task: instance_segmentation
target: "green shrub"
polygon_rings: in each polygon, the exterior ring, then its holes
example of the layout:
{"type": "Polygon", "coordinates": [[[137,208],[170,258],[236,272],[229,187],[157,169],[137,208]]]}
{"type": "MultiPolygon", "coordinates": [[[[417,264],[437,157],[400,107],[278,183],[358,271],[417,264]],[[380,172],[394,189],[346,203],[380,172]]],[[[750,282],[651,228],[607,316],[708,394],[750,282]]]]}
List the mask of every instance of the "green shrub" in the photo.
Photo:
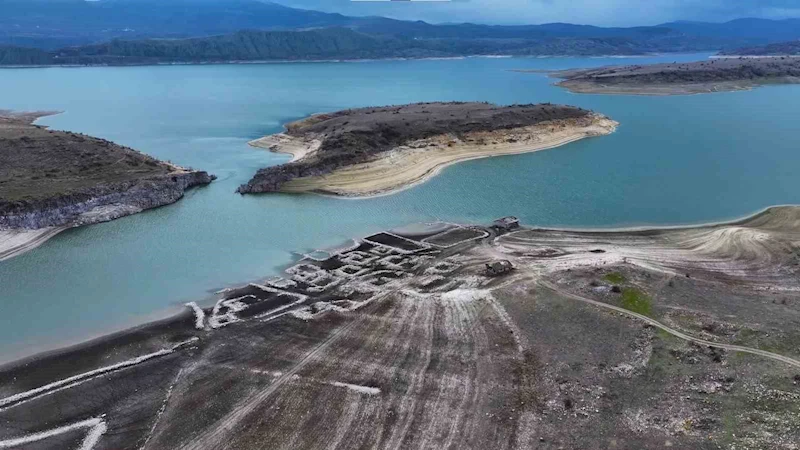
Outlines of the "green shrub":
{"type": "Polygon", "coordinates": [[[620,284],[624,282],[625,278],[621,273],[617,272],[613,272],[606,274],[603,279],[611,283],[616,284],[620,284]]]}
{"type": "Polygon", "coordinates": [[[642,291],[636,288],[624,288],[622,292],[622,307],[626,309],[643,315],[650,316],[652,312],[652,303],[650,297],[642,291]]]}

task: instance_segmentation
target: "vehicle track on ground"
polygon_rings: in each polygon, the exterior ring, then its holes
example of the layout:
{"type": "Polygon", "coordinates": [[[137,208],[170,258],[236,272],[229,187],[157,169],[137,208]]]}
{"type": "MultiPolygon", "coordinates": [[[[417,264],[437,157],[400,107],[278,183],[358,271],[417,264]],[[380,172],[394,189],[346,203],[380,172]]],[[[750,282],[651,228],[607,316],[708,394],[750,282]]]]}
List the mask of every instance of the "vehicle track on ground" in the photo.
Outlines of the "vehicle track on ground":
{"type": "Polygon", "coordinates": [[[800,368],[800,361],[789,357],[758,349],[730,344],[724,344],[697,338],[674,329],[644,315],[619,307],[573,294],[565,291],[546,281],[541,280],[537,283],[543,287],[565,297],[618,312],[643,321],[651,325],[667,332],[679,338],[702,345],[733,351],[748,353],[760,356],[785,363],[795,367],[800,368]]]}
{"type": "MultiPolygon", "coordinates": [[[[284,373],[265,389],[250,397],[240,404],[224,418],[217,423],[213,428],[206,430],[189,443],[182,446],[181,450],[200,450],[208,448],[223,448],[222,442],[231,431],[248,415],[254,411],[268,398],[290,380],[317,357],[326,351],[341,337],[345,335],[364,319],[356,316],[352,321],[336,331],[307,354],[290,370],[284,373]]],[[[385,298],[392,291],[380,298],[385,298]]]]}

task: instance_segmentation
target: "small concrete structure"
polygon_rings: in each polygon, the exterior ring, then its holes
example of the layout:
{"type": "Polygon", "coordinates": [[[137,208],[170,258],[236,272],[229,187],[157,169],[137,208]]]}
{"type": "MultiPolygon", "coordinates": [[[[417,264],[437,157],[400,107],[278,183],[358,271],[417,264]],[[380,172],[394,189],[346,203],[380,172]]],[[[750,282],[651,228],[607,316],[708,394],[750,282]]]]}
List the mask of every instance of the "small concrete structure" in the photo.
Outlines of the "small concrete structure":
{"type": "Polygon", "coordinates": [[[511,272],[514,268],[511,262],[507,260],[499,260],[486,264],[486,274],[490,276],[497,276],[505,274],[511,272]]]}
{"type": "Polygon", "coordinates": [[[515,229],[519,227],[519,219],[513,216],[507,216],[494,221],[492,226],[499,229],[508,231],[509,230],[515,229]]]}

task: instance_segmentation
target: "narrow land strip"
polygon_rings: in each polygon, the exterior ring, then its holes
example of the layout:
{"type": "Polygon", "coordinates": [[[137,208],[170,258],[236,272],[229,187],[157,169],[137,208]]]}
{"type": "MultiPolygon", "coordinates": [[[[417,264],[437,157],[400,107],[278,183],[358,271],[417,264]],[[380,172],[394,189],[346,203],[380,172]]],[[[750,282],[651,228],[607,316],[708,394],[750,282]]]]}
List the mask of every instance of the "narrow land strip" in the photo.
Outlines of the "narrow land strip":
{"type": "Polygon", "coordinates": [[[762,86],[774,84],[793,84],[800,83],[800,57],[792,56],[785,56],[777,58],[714,58],[709,60],[683,63],[670,63],[643,65],[611,66],[598,68],[569,70],[550,72],[551,76],[563,79],[556,84],[574,93],[591,94],[632,95],[681,95],[748,90],[762,86]]]}

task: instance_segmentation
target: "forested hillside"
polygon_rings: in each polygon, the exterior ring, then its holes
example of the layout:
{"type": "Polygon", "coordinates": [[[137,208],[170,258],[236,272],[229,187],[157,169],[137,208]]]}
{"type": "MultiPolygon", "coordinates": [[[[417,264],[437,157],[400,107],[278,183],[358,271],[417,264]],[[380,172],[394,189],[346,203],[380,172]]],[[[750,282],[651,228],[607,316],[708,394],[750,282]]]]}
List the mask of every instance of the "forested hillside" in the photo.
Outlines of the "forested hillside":
{"type": "Polygon", "coordinates": [[[105,43],[49,51],[17,47],[0,47],[1,65],[123,65],[156,63],[303,60],[445,57],[472,55],[596,55],[619,54],[631,55],[658,50],[623,38],[564,38],[537,40],[448,39],[417,39],[367,35],[345,28],[328,28],[308,31],[243,31],[228,35],[186,39],[115,40],[105,43]]]}
{"type": "Polygon", "coordinates": [[[421,21],[405,21],[379,17],[353,17],[292,8],[272,3],[252,0],[0,0],[0,65],[22,65],[107,64],[114,65],[186,62],[444,57],[472,55],[629,55],[671,52],[722,51],[768,44],[800,38],[800,19],[783,20],[743,19],[724,23],[676,22],[653,26],[609,28],[561,23],[536,25],[502,26],[475,24],[432,24],[421,21]]]}

